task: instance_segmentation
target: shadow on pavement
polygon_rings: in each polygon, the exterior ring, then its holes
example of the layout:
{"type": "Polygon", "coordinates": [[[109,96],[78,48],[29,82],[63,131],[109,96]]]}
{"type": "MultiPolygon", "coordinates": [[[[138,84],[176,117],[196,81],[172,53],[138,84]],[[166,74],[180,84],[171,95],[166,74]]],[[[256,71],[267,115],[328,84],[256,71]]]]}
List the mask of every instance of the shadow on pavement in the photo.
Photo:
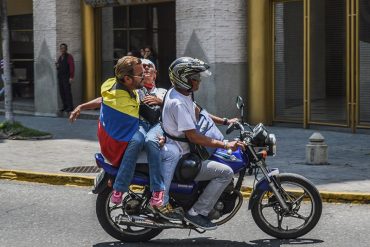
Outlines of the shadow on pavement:
{"type": "Polygon", "coordinates": [[[148,242],[138,243],[107,242],[93,245],[93,247],[101,247],[134,246],[149,246],[153,247],[172,246],[176,244],[177,247],[193,246],[206,247],[226,246],[235,247],[258,247],[262,246],[267,247],[278,247],[286,245],[303,245],[323,243],[323,240],[313,239],[289,239],[285,240],[273,239],[265,239],[253,240],[249,242],[242,242],[227,240],[217,240],[206,237],[201,238],[177,239],[167,239],[153,240],[148,242]]]}
{"type": "Polygon", "coordinates": [[[306,239],[302,238],[300,239],[267,239],[251,240],[250,242],[255,244],[257,245],[250,245],[253,246],[257,246],[274,247],[278,247],[286,245],[297,245],[297,246],[301,245],[316,244],[325,242],[323,240],[315,239],[306,239]]]}

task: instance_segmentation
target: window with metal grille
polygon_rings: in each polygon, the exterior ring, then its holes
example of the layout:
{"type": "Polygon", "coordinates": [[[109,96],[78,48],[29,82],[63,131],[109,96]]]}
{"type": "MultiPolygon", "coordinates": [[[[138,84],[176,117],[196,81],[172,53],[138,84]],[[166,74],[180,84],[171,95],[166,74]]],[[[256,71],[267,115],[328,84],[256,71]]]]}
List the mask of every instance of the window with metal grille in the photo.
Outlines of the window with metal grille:
{"type": "Polygon", "coordinates": [[[363,124],[370,125],[370,1],[366,0],[359,0],[359,9],[360,13],[359,20],[359,96],[359,124],[363,124]]]}
{"type": "Polygon", "coordinates": [[[310,61],[310,79],[309,84],[310,96],[309,100],[310,104],[310,121],[315,122],[335,124],[346,124],[347,118],[347,106],[346,53],[346,0],[311,0],[310,3],[310,61]]]}
{"type": "Polygon", "coordinates": [[[133,55],[140,55],[140,49],[146,46],[151,46],[155,53],[158,74],[157,79],[157,87],[169,87],[170,85],[167,71],[170,64],[176,57],[176,39],[175,2],[164,2],[153,4],[142,4],[125,6],[105,7],[102,10],[102,78],[103,80],[109,77],[113,76],[113,67],[119,58],[128,54],[128,52],[133,52],[133,55]]]}
{"type": "Polygon", "coordinates": [[[275,38],[274,49],[274,95],[275,115],[274,117],[276,121],[290,121],[302,123],[303,119],[303,35],[303,1],[295,1],[293,2],[279,2],[274,4],[274,34],[275,38]]]}

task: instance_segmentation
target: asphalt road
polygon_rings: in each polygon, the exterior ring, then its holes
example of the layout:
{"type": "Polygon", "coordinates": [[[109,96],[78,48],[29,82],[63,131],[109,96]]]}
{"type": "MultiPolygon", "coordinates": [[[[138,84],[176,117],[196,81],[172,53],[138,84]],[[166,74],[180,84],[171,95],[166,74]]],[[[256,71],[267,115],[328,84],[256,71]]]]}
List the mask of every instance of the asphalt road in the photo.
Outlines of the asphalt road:
{"type": "Polygon", "coordinates": [[[255,224],[245,204],[240,210],[235,218],[225,225],[220,227],[216,230],[201,235],[192,231],[190,235],[188,230],[166,230],[149,243],[124,244],[117,241],[105,233],[97,221],[94,210],[96,195],[88,195],[89,189],[73,187],[41,185],[0,180],[0,247],[17,246],[74,246],[92,246],[97,247],[120,246],[149,246],[153,247],[177,245],[177,247],[188,246],[216,247],[220,246],[241,247],[269,246],[273,247],[288,246],[328,246],[343,247],[352,246],[361,247],[370,246],[368,238],[370,231],[370,205],[324,204],[323,214],[318,226],[301,239],[293,240],[277,240],[263,233],[255,224]]]}

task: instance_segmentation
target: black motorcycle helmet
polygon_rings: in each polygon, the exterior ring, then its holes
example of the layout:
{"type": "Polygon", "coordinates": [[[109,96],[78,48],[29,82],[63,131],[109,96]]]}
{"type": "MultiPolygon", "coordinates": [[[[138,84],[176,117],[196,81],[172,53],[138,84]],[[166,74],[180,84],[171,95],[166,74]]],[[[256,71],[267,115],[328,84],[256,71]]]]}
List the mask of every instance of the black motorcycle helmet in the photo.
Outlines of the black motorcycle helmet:
{"type": "Polygon", "coordinates": [[[197,154],[192,153],[188,153],[184,155],[183,155],[179,161],[176,168],[175,172],[175,176],[177,181],[183,183],[188,183],[193,181],[200,171],[202,162],[200,158],[197,154]]]}
{"type": "Polygon", "coordinates": [[[192,90],[192,85],[189,81],[189,78],[199,73],[202,77],[210,76],[211,72],[207,70],[211,67],[209,65],[201,60],[195,58],[187,57],[181,57],[173,61],[169,68],[169,74],[170,80],[172,84],[175,88],[184,89],[188,91],[192,90]]]}

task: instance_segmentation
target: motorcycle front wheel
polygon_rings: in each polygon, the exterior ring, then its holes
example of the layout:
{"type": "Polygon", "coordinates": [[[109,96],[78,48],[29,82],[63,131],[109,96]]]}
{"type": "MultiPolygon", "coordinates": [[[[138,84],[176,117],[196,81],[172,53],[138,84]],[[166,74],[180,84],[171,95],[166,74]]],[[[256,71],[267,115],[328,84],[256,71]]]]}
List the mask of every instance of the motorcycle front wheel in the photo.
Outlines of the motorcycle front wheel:
{"type": "Polygon", "coordinates": [[[322,201],[319,193],[315,186],[307,179],[302,176],[295,174],[290,174],[289,173],[276,175],[276,179],[280,185],[279,192],[284,199],[289,208],[288,212],[284,211],[274,194],[270,191],[266,191],[259,193],[251,209],[252,216],[255,222],[262,231],[274,237],[281,239],[290,239],[299,237],[305,235],[315,227],[321,217],[322,209],[322,201]]]}
{"type": "MultiPolygon", "coordinates": [[[[125,242],[143,242],[148,241],[161,233],[162,229],[149,228],[128,226],[119,224],[116,220],[117,216],[119,216],[123,214],[122,204],[118,205],[118,206],[111,203],[110,200],[112,192],[112,188],[107,188],[98,195],[96,202],[96,212],[98,220],[103,229],[110,235],[120,241],[125,242]]],[[[128,195],[126,192],[123,197],[123,202],[125,199],[128,195]]]]}

